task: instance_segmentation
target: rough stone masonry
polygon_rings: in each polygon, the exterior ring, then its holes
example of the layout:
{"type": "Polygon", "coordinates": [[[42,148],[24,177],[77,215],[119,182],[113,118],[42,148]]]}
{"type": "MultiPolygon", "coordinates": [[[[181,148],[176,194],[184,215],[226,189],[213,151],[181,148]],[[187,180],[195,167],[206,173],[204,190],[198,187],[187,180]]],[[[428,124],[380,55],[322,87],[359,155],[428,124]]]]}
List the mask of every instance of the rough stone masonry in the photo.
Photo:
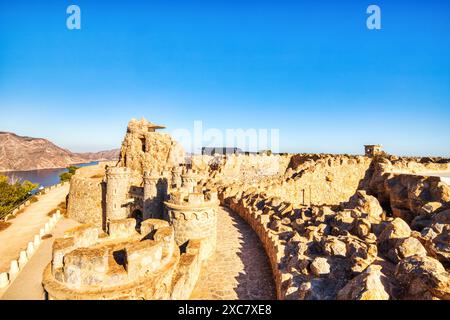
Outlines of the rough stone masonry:
{"type": "Polygon", "coordinates": [[[450,171],[450,160],[439,158],[407,158],[388,155],[378,145],[375,152],[367,152],[366,156],[313,154],[253,155],[185,155],[180,145],[168,135],[156,131],[163,127],[144,120],[130,120],[122,146],[120,160],[116,163],[101,164],[94,168],[80,169],[72,179],[68,202],[68,216],[86,224],[54,242],[52,261],[44,273],[44,286],[51,299],[188,299],[199,278],[202,264],[214,254],[217,243],[217,209],[219,205],[227,207],[242,217],[259,237],[270,262],[276,287],[276,296],[280,299],[349,299],[353,300],[420,299],[450,299],[450,186],[437,173],[450,171]]]}

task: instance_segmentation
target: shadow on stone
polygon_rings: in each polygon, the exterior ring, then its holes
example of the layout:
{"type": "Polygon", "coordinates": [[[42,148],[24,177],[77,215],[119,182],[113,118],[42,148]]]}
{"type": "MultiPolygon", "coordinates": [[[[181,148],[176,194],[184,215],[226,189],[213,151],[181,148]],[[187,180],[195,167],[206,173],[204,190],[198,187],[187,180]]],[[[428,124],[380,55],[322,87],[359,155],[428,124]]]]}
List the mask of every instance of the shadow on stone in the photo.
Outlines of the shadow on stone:
{"type": "Polygon", "coordinates": [[[269,260],[261,243],[257,235],[245,221],[235,213],[228,209],[225,209],[230,216],[233,222],[233,226],[239,231],[240,249],[236,254],[242,262],[244,266],[244,270],[236,278],[238,284],[235,289],[238,299],[255,300],[272,300],[276,299],[275,286],[269,260]]]}

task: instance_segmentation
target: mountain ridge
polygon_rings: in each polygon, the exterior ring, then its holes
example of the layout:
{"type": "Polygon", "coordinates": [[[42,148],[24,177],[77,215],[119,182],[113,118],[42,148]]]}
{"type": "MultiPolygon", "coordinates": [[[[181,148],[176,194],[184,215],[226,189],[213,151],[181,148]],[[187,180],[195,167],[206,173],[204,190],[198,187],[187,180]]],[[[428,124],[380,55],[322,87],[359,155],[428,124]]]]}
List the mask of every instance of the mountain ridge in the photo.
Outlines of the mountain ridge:
{"type": "Polygon", "coordinates": [[[97,152],[75,153],[67,149],[58,146],[49,140],[44,138],[38,138],[26,136],[21,136],[12,132],[0,131],[0,171],[24,171],[42,169],[64,168],[70,165],[85,163],[93,161],[106,161],[115,160],[119,158],[120,149],[105,150],[97,152]]]}

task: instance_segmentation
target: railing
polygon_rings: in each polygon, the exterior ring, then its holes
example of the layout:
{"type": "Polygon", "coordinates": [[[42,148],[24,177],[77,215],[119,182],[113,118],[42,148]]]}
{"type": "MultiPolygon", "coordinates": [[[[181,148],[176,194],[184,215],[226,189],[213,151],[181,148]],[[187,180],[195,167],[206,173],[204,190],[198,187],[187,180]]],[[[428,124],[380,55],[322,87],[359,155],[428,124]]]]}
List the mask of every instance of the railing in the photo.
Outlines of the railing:
{"type": "Polygon", "coordinates": [[[25,208],[29,205],[31,204],[31,198],[35,196],[39,196],[45,194],[49,191],[66,184],[70,182],[67,181],[65,182],[61,182],[57,184],[49,186],[48,186],[38,191],[33,195],[28,196],[27,198],[6,212],[0,214],[0,220],[4,220],[4,221],[8,220],[9,217],[14,216],[21,210],[25,208]]]}

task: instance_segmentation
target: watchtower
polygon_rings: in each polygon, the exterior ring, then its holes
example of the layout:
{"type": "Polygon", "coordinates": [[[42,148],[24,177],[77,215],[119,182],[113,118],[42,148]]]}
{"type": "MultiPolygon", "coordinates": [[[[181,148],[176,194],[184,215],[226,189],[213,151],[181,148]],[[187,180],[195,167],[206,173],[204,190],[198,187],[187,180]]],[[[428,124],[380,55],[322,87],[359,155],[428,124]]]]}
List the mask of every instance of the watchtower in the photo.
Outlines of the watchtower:
{"type": "Polygon", "coordinates": [[[365,145],[365,156],[369,157],[373,157],[381,154],[382,152],[382,146],[380,145],[365,145]]]}

